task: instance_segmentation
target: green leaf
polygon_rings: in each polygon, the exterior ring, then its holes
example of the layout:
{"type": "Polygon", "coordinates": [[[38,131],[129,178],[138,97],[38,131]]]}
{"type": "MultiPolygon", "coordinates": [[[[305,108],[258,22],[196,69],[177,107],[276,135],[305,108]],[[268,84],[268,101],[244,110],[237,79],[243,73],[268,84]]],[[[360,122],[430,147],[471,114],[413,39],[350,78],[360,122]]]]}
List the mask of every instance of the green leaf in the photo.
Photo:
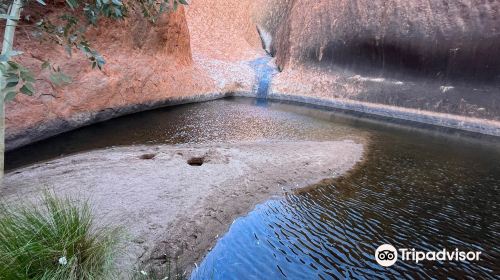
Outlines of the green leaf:
{"type": "Polygon", "coordinates": [[[50,67],[50,62],[49,61],[45,61],[43,62],[41,67],[43,68],[41,69],[46,69],[50,67]]]}
{"type": "Polygon", "coordinates": [[[7,62],[12,69],[19,69],[19,65],[16,63],[12,61],[9,61],[7,62]]]}
{"type": "Polygon", "coordinates": [[[71,83],[72,81],[71,77],[70,77],[62,72],[51,73],[50,78],[51,82],[58,86],[71,83]]]}
{"type": "Polygon", "coordinates": [[[35,82],[35,79],[32,73],[28,70],[26,71],[22,71],[21,70],[20,75],[23,80],[23,81],[28,82],[33,82],[31,83],[35,82]]]}
{"type": "Polygon", "coordinates": [[[7,83],[11,83],[16,82],[16,84],[19,80],[19,76],[16,74],[9,74],[6,78],[5,82],[7,83]]]}
{"type": "Polygon", "coordinates": [[[78,3],[77,0],[66,0],[67,5],[72,9],[76,9],[74,8],[78,7],[78,3]]]}
{"type": "Polygon", "coordinates": [[[115,16],[119,18],[123,17],[122,13],[120,8],[116,7],[114,7],[114,10],[115,16]]]}
{"type": "Polygon", "coordinates": [[[187,1],[185,0],[178,0],[179,2],[180,3],[184,5],[189,5],[187,1]]]}
{"type": "Polygon", "coordinates": [[[68,84],[72,82],[72,80],[70,76],[66,75],[63,73],[61,73],[61,80],[66,84],[68,84]]]}
{"type": "Polygon", "coordinates": [[[10,101],[14,99],[17,94],[16,91],[10,91],[6,93],[4,99],[4,101],[10,101]]]}
{"type": "Polygon", "coordinates": [[[17,86],[19,82],[20,81],[11,81],[13,82],[9,82],[6,84],[6,88],[12,88],[17,86]]]}
{"type": "Polygon", "coordinates": [[[25,84],[20,88],[20,92],[26,95],[32,96],[35,92],[33,85],[31,83],[27,83],[25,84]]]}

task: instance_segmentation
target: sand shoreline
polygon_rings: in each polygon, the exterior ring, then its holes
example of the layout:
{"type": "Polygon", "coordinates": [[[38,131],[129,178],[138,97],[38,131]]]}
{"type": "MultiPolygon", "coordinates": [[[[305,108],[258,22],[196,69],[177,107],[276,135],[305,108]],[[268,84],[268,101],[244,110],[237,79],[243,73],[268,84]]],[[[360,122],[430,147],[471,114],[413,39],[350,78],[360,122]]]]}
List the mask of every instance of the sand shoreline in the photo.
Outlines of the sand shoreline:
{"type": "Polygon", "coordinates": [[[126,256],[119,261],[120,269],[125,272],[141,261],[155,267],[163,265],[168,258],[178,258],[178,265],[188,272],[198,263],[237,217],[241,217],[253,209],[257,204],[295,189],[315,184],[325,178],[332,178],[345,173],[361,160],[364,146],[351,140],[322,142],[304,141],[294,142],[272,141],[232,144],[138,146],[118,147],[87,152],[33,165],[6,174],[4,184],[0,191],[0,195],[7,200],[27,199],[37,197],[43,189],[49,188],[61,195],[68,195],[79,199],[90,198],[97,220],[101,223],[119,225],[127,231],[126,256]],[[193,158],[202,159],[202,166],[187,164],[193,158]]]}

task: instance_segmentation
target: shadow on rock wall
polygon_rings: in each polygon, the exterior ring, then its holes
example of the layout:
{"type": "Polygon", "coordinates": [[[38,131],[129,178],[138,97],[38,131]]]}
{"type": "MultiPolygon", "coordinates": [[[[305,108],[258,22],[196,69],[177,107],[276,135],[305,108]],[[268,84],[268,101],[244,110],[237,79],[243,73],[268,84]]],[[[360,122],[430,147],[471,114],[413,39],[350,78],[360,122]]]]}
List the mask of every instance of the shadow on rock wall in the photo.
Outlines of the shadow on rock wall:
{"type": "Polygon", "coordinates": [[[351,95],[352,99],[466,115],[472,114],[460,109],[460,103],[466,102],[471,104],[485,113],[472,113],[488,119],[500,115],[500,56],[496,55],[500,45],[500,1],[462,0],[415,1],[399,0],[342,0],[324,1],[302,0],[278,0],[266,6],[266,12],[259,18],[261,26],[273,36],[271,49],[281,70],[287,71],[310,66],[329,72],[341,70],[340,75],[358,75],[409,81],[413,84],[411,94],[437,87],[424,96],[419,104],[404,103],[409,94],[398,95],[406,90],[391,83],[390,87],[361,90],[363,97],[351,95]],[[442,94],[447,92],[448,86],[460,89],[458,95],[450,99],[443,98],[442,94]],[[432,108],[441,101],[454,103],[444,111],[432,108]],[[487,93],[476,98],[476,92],[487,93]]]}

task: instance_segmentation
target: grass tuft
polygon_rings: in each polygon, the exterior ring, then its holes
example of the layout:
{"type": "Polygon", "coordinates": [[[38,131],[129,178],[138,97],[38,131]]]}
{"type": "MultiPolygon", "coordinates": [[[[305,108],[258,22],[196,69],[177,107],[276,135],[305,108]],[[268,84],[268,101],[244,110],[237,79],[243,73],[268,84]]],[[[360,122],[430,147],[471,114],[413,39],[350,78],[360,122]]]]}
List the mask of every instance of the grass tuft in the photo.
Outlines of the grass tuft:
{"type": "Polygon", "coordinates": [[[118,241],[118,231],[114,229],[98,229],[94,227],[91,210],[88,201],[77,205],[68,198],[58,198],[54,194],[46,192],[43,197],[43,202],[42,206],[29,205],[26,203],[22,205],[0,205],[0,279],[32,279],[77,280],[111,279],[115,278],[113,263],[118,241]]]}

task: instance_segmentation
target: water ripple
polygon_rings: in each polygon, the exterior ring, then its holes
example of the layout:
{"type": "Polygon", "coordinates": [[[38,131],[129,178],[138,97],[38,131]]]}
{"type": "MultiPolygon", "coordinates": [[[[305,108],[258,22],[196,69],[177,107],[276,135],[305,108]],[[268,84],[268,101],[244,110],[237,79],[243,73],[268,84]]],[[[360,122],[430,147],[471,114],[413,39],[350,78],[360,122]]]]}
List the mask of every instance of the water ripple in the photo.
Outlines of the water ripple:
{"type": "Polygon", "coordinates": [[[500,167],[498,150],[483,149],[458,143],[449,144],[445,150],[439,140],[433,139],[438,143],[423,145],[415,135],[400,136],[377,134],[364,164],[347,176],[289,195],[281,200],[272,200],[259,206],[247,216],[236,221],[227,233],[207,256],[198,270],[193,273],[192,279],[205,279],[208,271],[214,272],[211,279],[413,279],[431,278],[495,279],[499,271],[498,260],[500,253],[500,220],[499,203],[500,167]],[[481,260],[475,263],[454,261],[440,262],[423,261],[419,263],[399,261],[390,268],[382,268],[374,260],[374,250],[383,243],[388,243],[400,248],[413,248],[423,251],[453,250],[457,248],[468,251],[482,251],[481,260]],[[226,262],[217,262],[217,256],[226,256],[226,262]],[[258,236],[259,244],[247,241],[258,236]]]}

